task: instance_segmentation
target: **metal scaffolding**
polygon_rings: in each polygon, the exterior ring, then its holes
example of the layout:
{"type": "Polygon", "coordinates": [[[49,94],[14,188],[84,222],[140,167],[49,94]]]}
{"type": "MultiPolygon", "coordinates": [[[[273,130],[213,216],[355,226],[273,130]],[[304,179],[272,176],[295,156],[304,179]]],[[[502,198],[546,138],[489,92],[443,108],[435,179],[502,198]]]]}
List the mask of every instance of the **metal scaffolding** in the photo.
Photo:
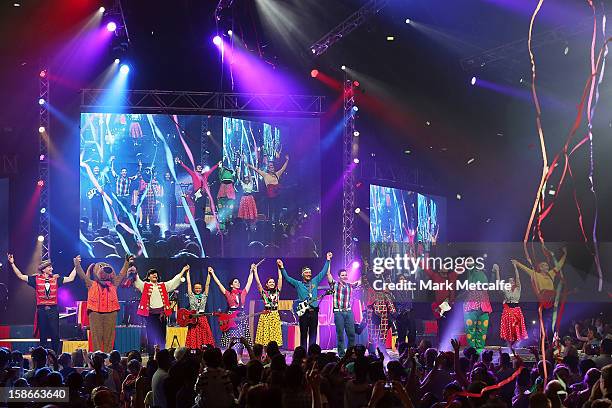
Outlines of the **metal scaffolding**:
{"type": "Polygon", "coordinates": [[[240,93],[144,90],[132,90],[120,92],[117,99],[111,105],[105,97],[110,91],[106,89],[82,89],[81,111],[130,111],[146,113],[168,113],[233,114],[237,113],[246,114],[272,114],[306,116],[320,116],[323,112],[324,96],[240,93]]]}
{"type": "Polygon", "coordinates": [[[369,0],[366,4],[331,30],[316,42],[311,45],[310,49],[313,55],[319,56],[326,52],[330,47],[348,35],[366,21],[373,15],[378,13],[381,9],[387,5],[388,0],[369,0]]]}
{"type": "Polygon", "coordinates": [[[49,73],[47,68],[43,67],[39,74],[39,174],[38,184],[39,194],[39,236],[43,236],[41,260],[49,259],[51,246],[50,233],[50,187],[48,147],[50,131],[50,116],[48,108],[48,104],[50,99],[49,78],[49,73]]]}
{"type": "Polygon", "coordinates": [[[354,226],[355,192],[354,161],[353,141],[355,129],[355,97],[353,81],[345,77],[343,98],[344,114],[343,153],[342,157],[343,181],[343,200],[342,223],[342,234],[343,264],[346,266],[353,261],[354,253],[354,226]]]}

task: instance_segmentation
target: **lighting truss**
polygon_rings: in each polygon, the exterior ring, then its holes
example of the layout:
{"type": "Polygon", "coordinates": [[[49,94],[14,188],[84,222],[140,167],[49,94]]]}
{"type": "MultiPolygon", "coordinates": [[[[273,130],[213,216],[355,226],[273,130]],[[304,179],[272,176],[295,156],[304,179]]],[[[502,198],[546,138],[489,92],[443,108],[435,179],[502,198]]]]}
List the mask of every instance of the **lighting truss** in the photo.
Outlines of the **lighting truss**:
{"type": "MultiPolygon", "coordinates": [[[[529,58],[527,44],[527,38],[525,38],[490,49],[484,51],[476,55],[464,58],[460,61],[462,68],[469,73],[474,74],[485,69],[499,68],[507,72],[512,71],[517,74],[512,79],[528,70],[529,58]]],[[[589,17],[571,25],[558,27],[552,30],[532,35],[532,46],[533,50],[552,44],[567,42],[571,38],[592,30],[593,26],[593,18],[589,17]]]]}
{"type": "Polygon", "coordinates": [[[45,104],[39,104],[39,127],[44,128],[44,132],[39,132],[39,182],[43,183],[37,187],[40,189],[39,202],[39,210],[45,209],[45,211],[39,211],[39,235],[43,237],[41,260],[49,259],[51,246],[50,233],[50,186],[48,145],[50,136],[50,116],[48,106],[50,102],[49,73],[48,68],[44,67],[39,71],[45,75],[39,75],[39,98],[44,100],[45,104]]]}
{"type": "Polygon", "coordinates": [[[388,4],[388,0],[369,0],[366,4],[335,27],[316,42],[311,45],[310,49],[314,56],[319,56],[326,52],[329,48],[360,26],[373,15],[377,13],[388,4]]]}
{"type": "Polygon", "coordinates": [[[130,41],[129,33],[128,30],[122,5],[120,0],[115,0],[112,7],[106,11],[105,11],[104,15],[109,19],[116,22],[117,27],[114,34],[118,41],[118,45],[122,50],[123,52],[127,51],[130,41]]]}
{"type": "Polygon", "coordinates": [[[239,113],[256,114],[270,114],[304,116],[320,116],[323,112],[324,96],[264,94],[181,91],[131,90],[119,93],[118,100],[110,104],[105,96],[111,91],[105,89],[82,89],[81,111],[103,111],[107,112],[120,111],[131,111],[145,113],[165,113],[169,112],[178,113],[235,114],[239,113]]]}
{"type": "Polygon", "coordinates": [[[343,100],[344,112],[343,154],[343,200],[342,223],[342,234],[343,264],[346,266],[353,261],[354,251],[354,235],[355,181],[354,173],[353,152],[352,148],[355,128],[355,112],[353,109],[355,106],[355,97],[353,81],[346,78],[345,75],[343,100]]]}

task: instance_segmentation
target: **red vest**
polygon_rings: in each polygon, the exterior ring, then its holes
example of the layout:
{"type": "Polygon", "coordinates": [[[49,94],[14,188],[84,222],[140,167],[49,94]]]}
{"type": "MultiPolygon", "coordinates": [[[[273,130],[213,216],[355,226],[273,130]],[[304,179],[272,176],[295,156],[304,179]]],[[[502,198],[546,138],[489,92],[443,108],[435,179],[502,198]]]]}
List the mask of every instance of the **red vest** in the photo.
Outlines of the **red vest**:
{"type": "Polygon", "coordinates": [[[92,286],[88,289],[87,308],[88,310],[101,313],[106,313],[120,310],[117,293],[117,289],[115,285],[111,284],[106,287],[100,285],[97,281],[93,281],[92,286]]]}
{"type": "MultiPolygon", "coordinates": [[[[147,281],[144,285],[142,293],[141,300],[139,304],[137,314],[143,316],[149,316],[150,299],[153,289],[153,284],[147,281]]],[[[159,283],[158,287],[161,293],[162,300],[164,309],[164,314],[167,316],[171,316],[172,310],[170,306],[168,294],[164,283],[159,283]]]]}
{"type": "Polygon", "coordinates": [[[45,283],[46,279],[44,275],[40,274],[36,276],[36,284],[35,288],[36,296],[36,304],[46,306],[57,305],[57,289],[58,291],[57,279],[60,277],[54,276],[48,277],[48,287],[45,283]]]}

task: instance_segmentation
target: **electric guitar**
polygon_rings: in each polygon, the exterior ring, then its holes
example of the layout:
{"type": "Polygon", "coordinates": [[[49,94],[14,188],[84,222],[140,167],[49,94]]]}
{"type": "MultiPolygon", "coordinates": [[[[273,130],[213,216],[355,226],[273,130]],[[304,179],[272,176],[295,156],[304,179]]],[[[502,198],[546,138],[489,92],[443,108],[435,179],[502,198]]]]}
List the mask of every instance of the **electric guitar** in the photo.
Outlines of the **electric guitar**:
{"type": "Polygon", "coordinates": [[[320,295],[315,299],[307,299],[298,303],[294,302],[294,312],[299,318],[303,315],[309,310],[313,308],[313,303],[320,301],[324,297],[330,294],[334,293],[334,289],[330,288],[324,293],[320,295]]]}
{"type": "Polygon", "coordinates": [[[180,308],[177,312],[177,324],[182,327],[186,327],[190,325],[196,325],[199,317],[204,316],[212,316],[216,314],[214,313],[202,312],[198,312],[194,310],[184,309],[186,308],[180,308]]]}
{"type": "Polygon", "coordinates": [[[213,314],[218,317],[219,326],[222,332],[226,332],[233,328],[237,327],[239,322],[252,317],[263,314],[266,314],[270,312],[269,310],[264,310],[256,313],[240,316],[241,310],[237,310],[229,313],[218,312],[213,314]]]}

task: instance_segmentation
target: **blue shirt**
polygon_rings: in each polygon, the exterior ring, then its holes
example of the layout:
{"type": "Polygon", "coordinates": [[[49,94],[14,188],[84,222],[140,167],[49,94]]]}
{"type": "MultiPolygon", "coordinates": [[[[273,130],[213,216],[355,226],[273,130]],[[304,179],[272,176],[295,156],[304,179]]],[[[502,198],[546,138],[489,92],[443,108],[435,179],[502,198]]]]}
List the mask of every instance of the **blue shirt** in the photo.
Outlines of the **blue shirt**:
{"type": "Polygon", "coordinates": [[[318,301],[314,301],[317,298],[317,292],[318,286],[321,280],[325,277],[330,266],[330,261],[326,261],[320,273],[314,277],[308,282],[300,281],[289,276],[284,268],[280,269],[285,280],[295,287],[298,295],[298,299],[300,302],[309,299],[314,300],[311,304],[314,307],[318,307],[318,301]]]}

